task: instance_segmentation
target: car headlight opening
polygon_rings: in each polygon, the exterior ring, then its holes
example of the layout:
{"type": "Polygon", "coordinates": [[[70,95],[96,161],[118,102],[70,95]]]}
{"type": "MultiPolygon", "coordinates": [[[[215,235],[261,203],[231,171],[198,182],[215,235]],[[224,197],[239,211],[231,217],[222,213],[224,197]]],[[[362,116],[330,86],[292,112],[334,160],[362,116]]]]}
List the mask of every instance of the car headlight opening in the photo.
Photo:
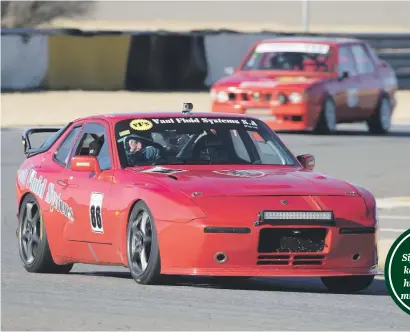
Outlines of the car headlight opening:
{"type": "Polygon", "coordinates": [[[288,98],[291,103],[300,103],[302,100],[303,99],[302,94],[295,92],[294,92],[290,94],[288,98]]]}
{"type": "Polygon", "coordinates": [[[225,102],[229,100],[229,98],[228,93],[224,91],[219,91],[221,92],[217,93],[217,100],[220,102],[225,102]]]}

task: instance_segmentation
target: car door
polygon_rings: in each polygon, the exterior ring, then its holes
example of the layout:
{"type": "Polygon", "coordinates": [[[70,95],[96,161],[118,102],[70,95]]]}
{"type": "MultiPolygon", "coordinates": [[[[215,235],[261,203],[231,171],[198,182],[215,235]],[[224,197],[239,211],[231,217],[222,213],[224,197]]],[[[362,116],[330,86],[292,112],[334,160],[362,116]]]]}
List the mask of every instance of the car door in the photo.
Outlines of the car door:
{"type": "Polygon", "coordinates": [[[355,60],[350,45],[342,45],[339,47],[338,60],[339,90],[334,96],[335,102],[336,102],[338,119],[346,121],[354,119],[358,110],[357,108],[360,102],[360,88],[361,82],[358,70],[357,69],[355,60]]]}
{"type": "Polygon", "coordinates": [[[352,51],[355,61],[360,77],[360,96],[359,94],[360,101],[359,108],[363,119],[368,117],[375,111],[379,99],[380,93],[379,93],[381,86],[375,64],[373,60],[367,50],[363,44],[352,45],[352,51]]]}
{"type": "Polygon", "coordinates": [[[77,136],[81,130],[81,124],[74,124],[61,139],[57,144],[57,148],[52,153],[52,157],[53,165],[48,170],[52,169],[52,172],[42,173],[47,181],[47,191],[44,197],[45,202],[49,205],[49,210],[44,212],[44,218],[51,221],[47,223],[47,231],[49,244],[55,254],[60,256],[71,257],[65,241],[61,240],[64,235],[64,231],[69,224],[76,222],[77,214],[74,201],[70,199],[69,188],[62,179],[68,178],[67,168],[66,168],[70,153],[77,136]],[[52,236],[57,233],[59,236],[52,236]]]}
{"type": "Polygon", "coordinates": [[[108,124],[104,121],[93,121],[85,124],[73,148],[67,168],[67,177],[61,179],[70,189],[66,195],[66,199],[72,201],[76,212],[76,221],[67,225],[65,235],[69,240],[82,242],[106,244],[112,244],[115,225],[114,207],[110,196],[113,183],[112,154],[112,146],[110,141],[109,128],[108,124]],[[81,155],[95,155],[97,158],[102,172],[97,175],[87,172],[75,171],[71,169],[71,157],[81,155]],[[94,146],[96,142],[100,145],[96,154],[94,146]]]}

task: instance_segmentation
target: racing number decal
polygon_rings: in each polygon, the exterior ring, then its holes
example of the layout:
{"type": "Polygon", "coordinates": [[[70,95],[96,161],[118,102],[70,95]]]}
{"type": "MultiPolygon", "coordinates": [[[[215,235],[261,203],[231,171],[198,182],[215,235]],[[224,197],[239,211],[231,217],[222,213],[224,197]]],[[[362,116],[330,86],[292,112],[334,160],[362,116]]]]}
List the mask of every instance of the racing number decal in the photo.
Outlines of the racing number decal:
{"type": "Polygon", "coordinates": [[[357,106],[358,102],[358,89],[356,88],[350,88],[347,90],[348,100],[347,99],[348,107],[350,108],[354,108],[357,106]]]}
{"type": "Polygon", "coordinates": [[[102,209],[103,199],[104,195],[101,193],[92,192],[91,194],[90,201],[90,205],[89,210],[91,227],[93,232],[98,233],[104,233],[103,226],[102,213],[102,209]]]}

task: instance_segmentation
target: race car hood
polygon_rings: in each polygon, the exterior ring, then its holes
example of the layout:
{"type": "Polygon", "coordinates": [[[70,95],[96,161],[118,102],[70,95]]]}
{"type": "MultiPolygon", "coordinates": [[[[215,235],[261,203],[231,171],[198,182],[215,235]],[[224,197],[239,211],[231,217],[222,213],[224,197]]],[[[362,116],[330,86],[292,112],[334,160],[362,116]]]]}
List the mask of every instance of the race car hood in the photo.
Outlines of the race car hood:
{"type": "Polygon", "coordinates": [[[208,167],[204,166],[187,169],[179,169],[172,167],[158,167],[144,170],[138,173],[143,173],[147,176],[175,189],[181,191],[190,197],[194,197],[196,193],[200,193],[201,197],[258,196],[287,195],[316,195],[314,196],[325,195],[350,196],[355,195],[355,190],[351,185],[344,181],[327,176],[318,173],[306,171],[294,167],[262,168],[243,168],[239,169],[214,167],[211,165],[208,167]]]}
{"type": "Polygon", "coordinates": [[[221,79],[213,85],[213,88],[229,88],[227,87],[244,89],[261,88],[273,88],[285,85],[295,87],[295,86],[302,87],[308,86],[330,77],[328,73],[317,73],[301,75],[301,73],[298,73],[286,71],[276,71],[262,72],[258,72],[251,73],[245,72],[239,72],[231,76],[225,77],[221,79]]]}

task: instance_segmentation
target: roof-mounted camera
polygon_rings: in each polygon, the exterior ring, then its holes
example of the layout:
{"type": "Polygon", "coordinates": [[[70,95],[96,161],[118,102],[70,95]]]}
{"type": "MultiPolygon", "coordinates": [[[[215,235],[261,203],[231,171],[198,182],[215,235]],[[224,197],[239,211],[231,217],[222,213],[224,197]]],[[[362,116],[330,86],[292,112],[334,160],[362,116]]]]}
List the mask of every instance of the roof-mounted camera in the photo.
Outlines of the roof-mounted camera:
{"type": "Polygon", "coordinates": [[[183,108],[182,112],[184,115],[189,114],[192,112],[193,108],[193,104],[191,103],[183,103],[183,108]]]}

